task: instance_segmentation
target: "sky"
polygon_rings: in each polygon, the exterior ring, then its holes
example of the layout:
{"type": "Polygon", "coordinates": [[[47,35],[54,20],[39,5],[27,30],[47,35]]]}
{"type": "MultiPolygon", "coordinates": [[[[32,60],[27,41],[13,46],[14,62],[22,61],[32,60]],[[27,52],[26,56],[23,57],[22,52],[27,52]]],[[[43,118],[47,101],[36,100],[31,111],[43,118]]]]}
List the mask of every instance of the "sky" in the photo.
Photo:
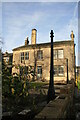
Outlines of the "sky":
{"type": "Polygon", "coordinates": [[[24,45],[26,37],[28,36],[29,38],[30,44],[31,42],[31,30],[34,28],[38,29],[37,30],[37,43],[43,43],[50,42],[50,31],[53,30],[54,32],[54,41],[69,40],[71,39],[70,36],[72,29],[75,35],[76,51],[77,60],[76,61],[78,65],[78,62],[78,24],[78,3],[76,2],[3,2],[2,5],[2,31],[3,47],[3,51],[4,53],[7,49],[8,52],[12,52],[12,49],[22,45],[24,45]]]}
{"type": "Polygon", "coordinates": [[[76,2],[80,0],[2,0],[0,1],[7,2],[76,2]]]}
{"type": "Polygon", "coordinates": [[[78,4],[78,64],[80,67],[80,1],[78,4]]]}

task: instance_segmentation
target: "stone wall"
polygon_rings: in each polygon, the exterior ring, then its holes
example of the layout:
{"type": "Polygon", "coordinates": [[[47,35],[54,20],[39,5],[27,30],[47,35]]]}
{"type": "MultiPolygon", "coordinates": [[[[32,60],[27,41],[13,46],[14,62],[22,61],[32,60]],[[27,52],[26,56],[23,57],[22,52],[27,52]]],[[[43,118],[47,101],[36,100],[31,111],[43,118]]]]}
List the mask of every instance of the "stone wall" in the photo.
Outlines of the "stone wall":
{"type": "Polygon", "coordinates": [[[56,97],[52,102],[51,100],[38,115],[36,115],[34,120],[45,120],[43,119],[48,120],[56,120],[54,119],[58,120],[62,119],[66,120],[66,118],[70,118],[70,110],[73,104],[74,89],[74,82],[72,79],[71,83],[67,84],[66,87],[60,88],[60,95],[56,97]]]}

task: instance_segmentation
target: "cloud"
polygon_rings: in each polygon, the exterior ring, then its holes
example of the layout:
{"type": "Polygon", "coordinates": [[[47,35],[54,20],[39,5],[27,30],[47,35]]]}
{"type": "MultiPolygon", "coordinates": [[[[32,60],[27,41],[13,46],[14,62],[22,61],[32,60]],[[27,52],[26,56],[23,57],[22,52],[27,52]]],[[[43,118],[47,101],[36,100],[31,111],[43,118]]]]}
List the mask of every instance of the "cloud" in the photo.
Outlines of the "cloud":
{"type": "MultiPolygon", "coordinates": [[[[71,14],[74,8],[69,5],[68,3],[60,4],[60,5],[56,3],[52,4],[53,3],[44,4],[46,3],[38,3],[41,5],[38,7],[36,2],[37,10],[34,5],[31,8],[30,3],[26,4],[16,3],[11,3],[14,4],[12,8],[12,6],[11,4],[6,6],[4,4],[3,17],[3,27],[4,45],[4,51],[8,49],[9,53],[14,48],[24,44],[24,39],[25,41],[26,36],[29,36],[29,41],[31,38],[31,29],[36,28],[38,30],[37,43],[48,42],[50,42],[50,30],[53,29],[55,34],[54,40],[63,40],[70,39],[70,34],[72,29],[73,30],[75,34],[77,31],[77,26],[76,9],[78,8],[75,8],[73,18],[71,14]],[[57,9],[56,7],[57,4],[57,9]],[[34,9],[32,8],[34,7],[34,9]],[[52,10],[51,8],[52,6],[52,10]],[[67,10],[67,14],[66,12],[67,10]],[[70,16],[72,17],[69,17],[70,16]]],[[[31,5],[34,4],[32,3],[31,3],[31,5]]],[[[77,36],[76,34],[75,38],[77,36]]]]}
{"type": "MultiPolygon", "coordinates": [[[[72,19],[70,19],[68,23],[62,28],[57,31],[55,31],[55,41],[58,40],[56,41],[66,40],[70,40],[71,39],[70,36],[72,29],[75,35],[75,37],[74,41],[76,45],[75,54],[76,52],[76,63],[78,66],[78,59],[79,61],[78,54],[78,18],[77,14],[78,10],[78,5],[77,2],[74,10],[74,13],[72,19]],[[63,39],[63,37],[64,37],[64,38],[63,39]]],[[[79,52],[79,54],[80,54],[80,53],[79,52]]]]}
{"type": "Polygon", "coordinates": [[[55,32],[55,39],[57,40],[61,40],[61,39],[65,40],[69,40],[70,39],[70,35],[72,30],[75,32],[73,33],[76,33],[75,37],[77,37],[78,29],[78,21],[76,17],[73,21],[73,19],[68,22],[64,27],[55,32]],[[63,39],[63,37],[64,37],[64,38],[63,39]]]}
{"type": "Polygon", "coordinates": [[[21,44],[23,44],[23,41],[24,39],[27,34],[26,32],[28,31],[29,36],[30,34],[29,28],[30,29],[34,27],[34,29],[37,23],[38,25],[38,23],[42,18],[44,16],[42,12],[36,12],[32,15],[28,14],[29,15],[23,14],[22,14],[18,16],[11,15],[11,14],[10,12],[10,16],[9,13],[7,15],[9,16],[8,19],[5,21],[4,19],[4,28],[6,28],[6,32],[5,34],[5,29],[3,29],[4,43],[4,47],[3,45],[4,49],[5,51],[8,47],[9,51],[11,51],[11,49],[20,45],[21,44]],[[22,39],[23,37],[23,40],[22,39]]]}
{"type": "MultiPolygon", "coordinates": [[[[73,30],[74,33],[75,35],[74,41],[76,45],[76,48],[75,48],[75,54],[76,54],[76,65],[78,65],[79,58],[78,58],[78,21],[76,17],[73,22],[73,20],[70,20],[70,22],[65,26],[66,27],[60,30],[58,32],[57,31],[55,32],[55,42],[57,40],[57,41],[61,41],[61,40],[71,40],[70,35],[71,34],[71,30],[73,30]],[[63,35],[61,36],[61,35],[63,35]],[[62,37],[63,36],[63,37],[62,37]]],[[[79,64],[80,64],[80,63],[79,64]]]]}

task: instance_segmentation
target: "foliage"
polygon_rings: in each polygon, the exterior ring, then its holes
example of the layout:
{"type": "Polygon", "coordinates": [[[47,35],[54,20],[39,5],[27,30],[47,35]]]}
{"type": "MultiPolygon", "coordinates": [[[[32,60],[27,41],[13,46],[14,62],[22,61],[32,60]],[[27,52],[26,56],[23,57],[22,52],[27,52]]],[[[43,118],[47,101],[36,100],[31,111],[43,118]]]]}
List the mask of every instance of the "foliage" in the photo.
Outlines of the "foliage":
{"type": "MultiPolygon", "coordinates": [[[[30,89],[34,90],[33,89],[37,90],[38,89],[43,85],[44,85],[43,83],[31,82],[29,81],[32,76],[32,80],[33,79],[34,73],[34,68],[33,70],[32,66],[28,66],[28,70],[26,73],[26,69],[24,65],[22,73],[18,74],[17,74],[13,76],[10,72],[8,65],[5,64],[3,60],[2,65],[2,84],[3,84],[2,88],[3,94],[2,92],[3,98],[3,111],[10,111],[8,110],[12,111],[11,110],[15,112],[21,109],[26,106],[32,107],[35,108],[35,106],[39,101],[40,99],[41,101],[42,95],[41,93],[40,96],[41,96],[39,100],[38,101],[38,96],[31,94],[28,93],[29,89],[30,89]]],[[[12,67],[14,67],[15,66],[17,70],[18,69],[22,69],[22,66],[18,65],[13,65],[12,67]]]]}
{"type": "Polygon", "coordinates": [[[34,72],[33,67],[29,65],[30,66],[22,66],[18,65],[18,69],[21,71],[20,74],[20,75],[22,79],[27,78],[28,82],[29,81],[33,80],[34,72]]]}
{"type": "Polygon", "coordinates": [[[12,95],[11,94],[11,87],[12,79],[12,75],[10,73],[10,69],[9,68],[5,63],[3,59],[2,60],[2,92],[3,96],[6,96],[4,97],[12,95]]]}
{"type": "Polygon", "coordinates": [[[17,64],[18,65],[14,64],[12,66],[10,62],[6,64],[5,63],[3,59],[2,60],[2,81],[3,87],[2,85],[3,95],[5,97],[9,97],[13,96],[17,98],[21,96],[25,97],[28,96],[28,90],[30,87],[29,81],[34,79],[34,68],[33,67],[29,65],[28,68],[24,65],[25,66],[19,66],[21,65],[17,64]],[[21,70],[20,74],[15,73],[17,74],[13,76],[10,72],[10,67],[9,69],[10,64],[12,67],[15,67],[18,71],[18,68],[20,72],[21,70]]]}
{"type": "Polygon", "coordinates": [[[13,92],[11,93],[15,94],[13,95],[17,97],[22,96],[24,97],[28,95],[28,81],[27,81],[25,77],[25,79],[21,79],[20,76],[15,76],[17,77],[13,77],[12,84],[12,88],[13,92]]]}
{"type": "MultiPolygon", "coordinates": [[[[27,77],[25,73],[26,73],[25,70],[23,71],[22,75],[18,74],[20,75],[16,74],[16,76],[12,76],[12,73],[11,75],[10,70],[7,64],[6,65],[3,59],[2,61],[2,90],[3,92],[2,93],[4,97],[8,97],[12,96],[16,97],[23,96],[24,97],[28,95],[28,81],[27,77]]],[[[17,66],[19,67],[15,66],[17,67],[15,68],[19,68],[22,66],[17,66]]]]}

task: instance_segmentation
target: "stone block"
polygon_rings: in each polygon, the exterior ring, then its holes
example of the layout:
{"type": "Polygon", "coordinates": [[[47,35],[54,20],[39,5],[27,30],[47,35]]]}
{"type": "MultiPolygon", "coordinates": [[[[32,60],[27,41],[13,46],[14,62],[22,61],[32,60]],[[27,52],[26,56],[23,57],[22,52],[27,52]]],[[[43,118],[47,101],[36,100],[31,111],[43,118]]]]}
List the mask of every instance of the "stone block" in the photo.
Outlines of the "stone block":
{"type": "Polygon", "coordinates": [[[66,116],[67,111],[66,111],[68,104],[68,97],[67,97],[64,95],[58,97],[54,100],[49,102],[46,106],[35,118],[35,119],[40,120],[38,119],[44,120],[42,119],[49,120],[49,119],[52,120],[57,119],[57,120],[61,118],[65,118],[66,116]]]}
{"type": "Polygon", "coordinates": [[[66,86],[65,88],[63,87],[61,88],[60,89],[60,94],[68,94],[68,88],[66,86]]]}
{"type": "Polygon", "coordinates": [[[49,120],[58,119],[59,118],[61,111],[61,109],[57,109],[56,107],[46,107],[34,118],[38,119],[42,119],[41,120],[45,119],[46,120],[51,119],[49,120]]]}

